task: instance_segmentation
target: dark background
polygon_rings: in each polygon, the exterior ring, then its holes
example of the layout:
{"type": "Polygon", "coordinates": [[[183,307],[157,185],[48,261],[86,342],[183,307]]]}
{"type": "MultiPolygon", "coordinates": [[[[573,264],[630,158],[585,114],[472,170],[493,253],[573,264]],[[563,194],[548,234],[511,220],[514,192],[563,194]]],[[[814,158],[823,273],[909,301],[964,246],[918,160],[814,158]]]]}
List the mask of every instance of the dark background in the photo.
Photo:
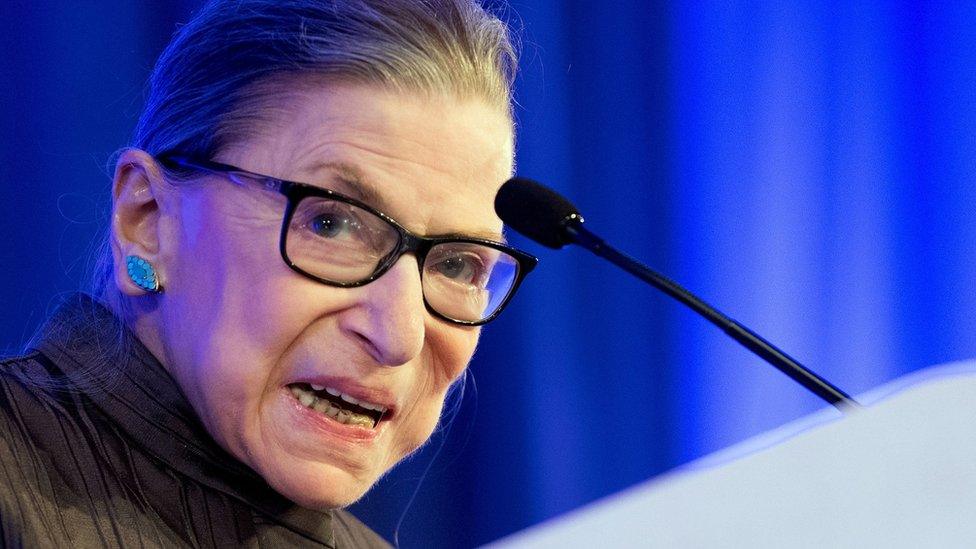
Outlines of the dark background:
{"type": "MultiPolygon", "coordinates": [[[[859,393],[923,366],[976,356],[976,249],[974,168],[976,164],[976,13],[967,3],[907,2],[583,1],[512,1],[523,38],[523,72],[518,84],[519,172],[555,186],[581,206],[591,227],[749,325],[851,393],[859,393]]],[[[820,408],[820,402],[682,308],[577,250],[552,252],[516,238],[515,242],[543,259],[510,311],[487,330],[471,368],[475,378],[399,534],[404,547],[470,547],[545,520],[820,408]]],[[[16,350],[66,293],[84,287],[94,242],[107,219],[110,155],[129,141],[152,64],[174,30],[200,4],[195,1],[45,1],[4,0],[0,4],[0,294],[0,347],[16,350]]],[[[388,538],[442,439],[446,429],[423,451],[382,480],[354,511],[388,538]]]]}

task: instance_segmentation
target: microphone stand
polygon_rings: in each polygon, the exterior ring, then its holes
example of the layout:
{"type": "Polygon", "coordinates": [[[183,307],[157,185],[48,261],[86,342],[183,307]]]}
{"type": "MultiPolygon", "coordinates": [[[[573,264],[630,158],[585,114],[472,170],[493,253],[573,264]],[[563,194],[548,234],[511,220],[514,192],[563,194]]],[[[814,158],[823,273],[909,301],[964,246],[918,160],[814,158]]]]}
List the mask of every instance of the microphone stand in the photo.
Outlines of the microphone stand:
{"type": "Polygon", "coordinates": [[[678,284],[614,248],[582,226],[583,218],[574,213],[564,221],[563,227],[570,241],[607,260],[679,301],[703,317],[771,365],[842,412],[847,413],[860,406],[853,398],[791,357],[768,341],[736,321],[725,315],[678,284]]]}

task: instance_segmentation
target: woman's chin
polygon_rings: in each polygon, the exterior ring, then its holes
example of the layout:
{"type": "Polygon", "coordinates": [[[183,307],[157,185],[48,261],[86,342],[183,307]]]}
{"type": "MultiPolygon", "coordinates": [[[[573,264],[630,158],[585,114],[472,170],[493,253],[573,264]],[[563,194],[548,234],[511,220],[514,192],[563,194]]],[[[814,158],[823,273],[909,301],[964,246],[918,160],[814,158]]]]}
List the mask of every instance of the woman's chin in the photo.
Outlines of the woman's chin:
{"type": "Polygon", "coordinates": [[[364,436],[347,426],[323,418],[298,404],[296,400],[289,395],[277,398],[259,424],[262,429],[242,438],[241,451],[235,453],[268,482],[271,487],[287,498],[304,507],[319,509],[345,507],[361,498],[390,465],[384,457],[387,453],[386,440],[379,432],[364,436]]]}
{"type": "Polygon", "coordinates": [[[357,478],[345,471],[329,465],[318,464],[313,466],[299,467],[289,471],[268,472],[263,475],[271,487],[286,498],[303,507],[322,510],[346,507],[354,503],[368,491],[376,479],[363,479],[357,478]]]}

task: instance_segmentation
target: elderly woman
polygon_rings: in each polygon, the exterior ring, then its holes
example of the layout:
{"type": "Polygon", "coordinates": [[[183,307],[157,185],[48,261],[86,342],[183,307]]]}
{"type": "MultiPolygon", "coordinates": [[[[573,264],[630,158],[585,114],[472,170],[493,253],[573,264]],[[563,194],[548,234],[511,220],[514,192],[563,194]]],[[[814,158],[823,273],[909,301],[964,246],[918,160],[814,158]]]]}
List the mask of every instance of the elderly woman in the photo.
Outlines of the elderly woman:
{"type": "Polygon", "coordinates": [[[439,419],[446,393],[464,371],[475,349],[481,325],[497,316],[536,260],[502,243],[501,223],[493,211],[493,196],[513,170],[513,131],[509,90],[515,62],[505,26],[470,0],[228,0],[211,2],[175,37],[158,62],[133,144],[119,155],[113,183],[113,211],[97,298],[75,296],[54,315],[25,356],[6,360],[0,376],[0,512],[4,545],[81,547],[96,546],[386,546],[385,541],[340,509],[360,498],[378,478],[429,438],[439,419]]]}

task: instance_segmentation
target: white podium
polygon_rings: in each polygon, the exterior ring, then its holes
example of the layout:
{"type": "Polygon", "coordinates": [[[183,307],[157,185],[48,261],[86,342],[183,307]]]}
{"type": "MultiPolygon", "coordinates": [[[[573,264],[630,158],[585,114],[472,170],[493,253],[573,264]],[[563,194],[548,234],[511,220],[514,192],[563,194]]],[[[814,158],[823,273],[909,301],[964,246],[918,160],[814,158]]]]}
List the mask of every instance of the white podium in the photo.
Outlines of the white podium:
{"type": "Polygon", "coordinates": [[[887,385],[859,398],[868,407],[844,418],[828,409],[568,514],[493,543],[490,548],[617,548],[642,547],[715,548],[976,548],[976,361],[927,369],[887,385]]]}

